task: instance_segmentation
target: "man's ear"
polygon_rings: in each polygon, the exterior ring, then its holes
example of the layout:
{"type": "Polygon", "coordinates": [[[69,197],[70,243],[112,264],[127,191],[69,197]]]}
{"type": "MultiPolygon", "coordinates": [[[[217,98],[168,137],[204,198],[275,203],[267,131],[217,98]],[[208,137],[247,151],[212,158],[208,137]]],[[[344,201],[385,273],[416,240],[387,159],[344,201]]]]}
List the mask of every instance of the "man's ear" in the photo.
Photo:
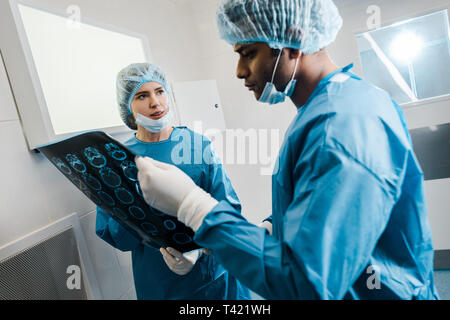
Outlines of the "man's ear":
{"type": "Polygon", "coordinates": [[[297,49],[290,48],[288,49],[289,51],[289,58],[293,59],[297,59],[302,56],[302,51],[297,49]]]}

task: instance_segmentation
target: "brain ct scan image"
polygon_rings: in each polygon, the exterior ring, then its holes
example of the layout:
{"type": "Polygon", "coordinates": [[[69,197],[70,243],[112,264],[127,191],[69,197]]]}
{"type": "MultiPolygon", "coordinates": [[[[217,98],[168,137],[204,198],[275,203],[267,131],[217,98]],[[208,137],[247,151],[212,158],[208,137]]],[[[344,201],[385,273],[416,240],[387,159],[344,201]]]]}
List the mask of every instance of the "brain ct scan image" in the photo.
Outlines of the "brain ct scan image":
{"type": "Polygon", "coordinates": [[[193,240],[193,231],[177,220],[148,205],[143,198],[137,177],[138,170],[134,161],[135,155],[119,142],[102,131],[91,131],[70,137],[55,143],[39,147],[38,148],[55,166],[65,176],[93,202],[104,211],[112,215],[115,219],[124,224],[143,238],[144,242],[157,248],[170,246],[182,252],[185,252],[200,248],[193,240]]]}

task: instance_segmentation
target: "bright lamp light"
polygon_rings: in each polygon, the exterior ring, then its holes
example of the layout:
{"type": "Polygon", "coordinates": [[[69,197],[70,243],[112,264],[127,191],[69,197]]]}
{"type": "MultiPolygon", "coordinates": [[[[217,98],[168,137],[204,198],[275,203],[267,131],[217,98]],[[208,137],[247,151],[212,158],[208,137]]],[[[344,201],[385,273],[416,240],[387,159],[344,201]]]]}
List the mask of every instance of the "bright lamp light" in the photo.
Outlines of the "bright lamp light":
{"type": "Polygon", "coordinates": [[[391,48],[391,52],[395,59],[408,63],[412,61],[420,52],[423,46],[423,42],[419,37],[414,34],[410,32],[405,32],[396,37],[392,43],[391,48]]]}

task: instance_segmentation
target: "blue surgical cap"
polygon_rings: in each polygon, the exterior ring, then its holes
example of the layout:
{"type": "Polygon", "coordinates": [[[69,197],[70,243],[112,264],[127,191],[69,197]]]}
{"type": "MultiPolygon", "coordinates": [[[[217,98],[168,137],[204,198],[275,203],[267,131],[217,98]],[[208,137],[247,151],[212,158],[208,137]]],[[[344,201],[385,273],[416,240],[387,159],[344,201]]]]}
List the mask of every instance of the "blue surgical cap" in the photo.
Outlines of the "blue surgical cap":
{"type": "Polygon", "coordinates": [[[147,63],[136,63],[129,65],[120,71],[117,76],[116,87],[117,100],[118,102],[120,115],[124,123],[131,129],[136,130],[137,128],[131,109],[131,102],[134,96],[141,86],[149,82],[157,82],[161,84],[168,95],[170,95],[169,84],[165,75],[161,68],[153,64],[147,63]]]}
{"type": "Polygon", "coordinates": [[[225,40],[232,45],[259,42],[264,42],[274,49],[292,48],[301,50],[305,54],[312,54],[326,47],[334,41],[343,23],[337,8],[331,0],[222,0],[217,12],[216,20],[221,38],[225,40]]]}

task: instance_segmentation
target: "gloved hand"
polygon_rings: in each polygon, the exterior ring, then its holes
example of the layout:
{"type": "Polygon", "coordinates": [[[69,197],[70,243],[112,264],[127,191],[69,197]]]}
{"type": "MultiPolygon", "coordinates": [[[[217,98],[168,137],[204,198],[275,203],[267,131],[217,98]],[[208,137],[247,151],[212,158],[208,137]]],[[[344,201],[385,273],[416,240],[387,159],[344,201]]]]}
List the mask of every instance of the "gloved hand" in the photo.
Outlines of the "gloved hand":
{"type": "Polygon", "coordinates": [[[165,262],[171,271],[179,275],[186,275],[191,271],[199,257],[201,256],[202,250],[196,250],[189,252],[183,254],[175,249],[170,247],[165,248],[159,248],[165,262]]]}
{"type": "Polygon", "coordinates": [[[190,177],[178,168],[172,165],[165,163],[146,157],[136,157],[136,165],[138,169],[138,178],[145,201],[151,206],[171,216],[177,216],[178,208],[182,201],[191,191],[197,187],[190,177]]]}
{"type": "Polygon", "coordinates": [[[270,235],[272,235],[272,223],[271,223],[268,221],[264,221],[258,225],[259,227],[267,229],[270,235]]]}
{"type": "Polygon", "coordinates": [[[138,178],[143,196],[146,202],[151,206],[171,216],[177,216],[179,220],[196,231],[200,227],[204,217],[218,202],[202,189],[196,185],[188,175],[175,166],[157,161],[147,157],[136,157],[136,165],[138,169],[138,178]]]}

